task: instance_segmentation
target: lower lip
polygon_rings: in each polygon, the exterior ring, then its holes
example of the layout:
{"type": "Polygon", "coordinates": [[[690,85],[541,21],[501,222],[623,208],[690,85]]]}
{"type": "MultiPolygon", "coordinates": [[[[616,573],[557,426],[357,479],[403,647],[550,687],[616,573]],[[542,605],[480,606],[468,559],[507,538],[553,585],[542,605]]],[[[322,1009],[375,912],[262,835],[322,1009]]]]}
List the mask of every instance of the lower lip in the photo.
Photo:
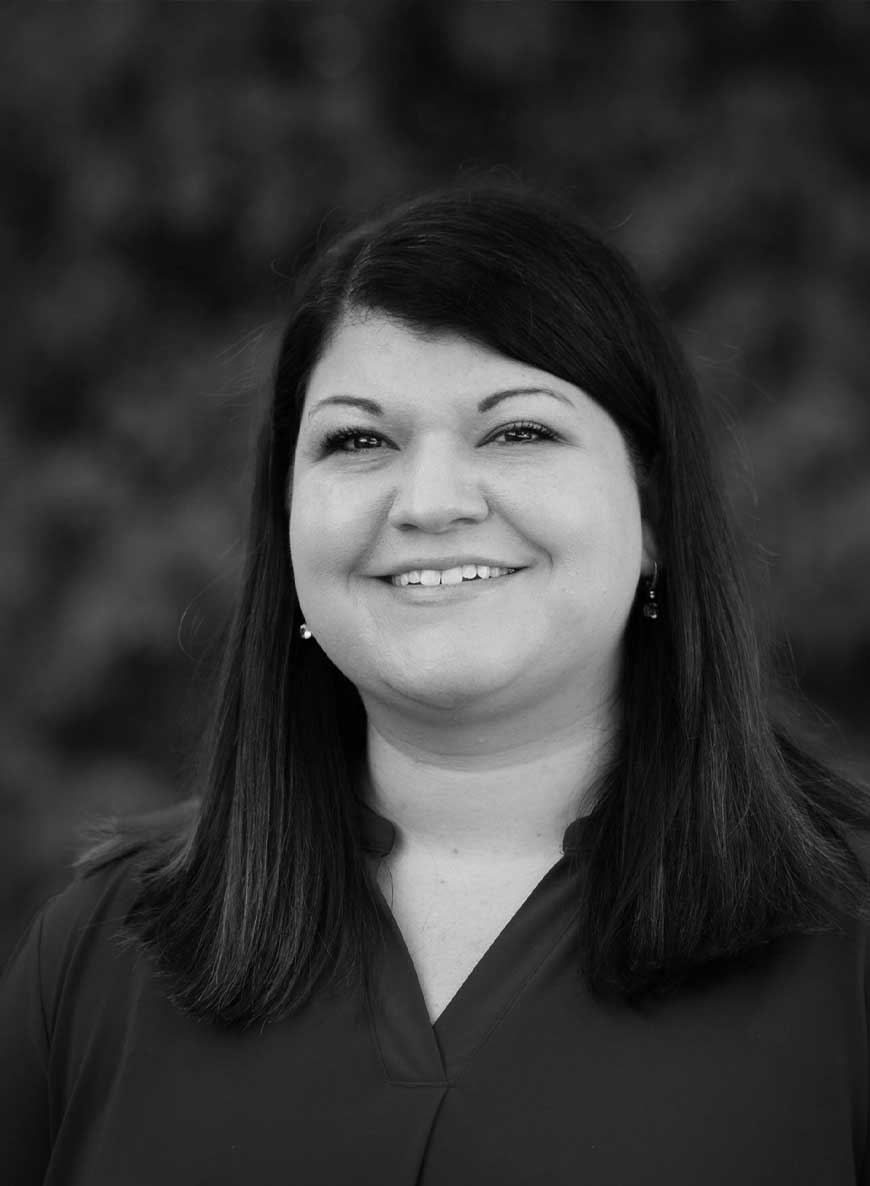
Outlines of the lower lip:
{"type": "Polygon", "coordinates": [[[495,578],[476,579],[451,585],[424,586],[420,584],[395,585],[389,580],[379,579],[379,583],[403,602],[421,604],[446,602],[473,597],[508,583],[525,570],[519,569],[512,573],[495,578]]]}

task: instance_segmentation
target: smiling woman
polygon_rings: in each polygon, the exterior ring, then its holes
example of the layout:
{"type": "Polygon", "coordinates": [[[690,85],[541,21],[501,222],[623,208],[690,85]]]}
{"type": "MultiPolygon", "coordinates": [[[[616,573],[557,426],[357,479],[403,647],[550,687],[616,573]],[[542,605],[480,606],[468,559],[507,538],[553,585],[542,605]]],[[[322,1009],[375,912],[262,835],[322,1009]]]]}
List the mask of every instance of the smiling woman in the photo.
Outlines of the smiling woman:
{"type": "Polygon", "coordinates": [[[749,607],[692,380],[671,333],[622,257],[588,230],[569,205],[518,186],[482,185],[429,193],[356,227],[319,252],[299,279],[277,361],[273,397],[259,440],[246,571],[192,797],[173,815],[125,823],[82,857],[79,879],[41,911],[8,968],[2,985],[0,1161],[18,1183],[437,1183],[827,1184],[868,1183],[869,795],[815,761],[773,716],[749,607]]]}
{"type": "MultiPolygon", "coordinates": [[[[371,735],[416,736],[416,746],[467,757],[491,780],[495,760],[512,770],[488,793],[479,780],[456,791],[467,805],[426,829],[428,843],[468,841],[466,814],[490,798],[493,813],[485,827],[494,846],[502,829],[515,831],[517,814],[528,800],[524,757],[515,744],[524,735],[546,750],[559,821],[571,786],[573,815],[582,807],[577,753],[564,753],[564,739],[602,735],[615,705],[622,636],[642,571],[651,577],[655,551],[650,524],[642,522],[637,484],[621,432],[608,414],[576,385],[452,333],[421,334],[373,312],[345,316],[311,373],[289,490],[289,535],[296,593],[318,644],[361,694],[371,735]],[[335,427],[339,407],[328,393],[354,386],[366,400],[380,396],[374,426],[335,427]],[[453,583],[462,564],[521,570],[505,577],[443,588],[441,572],[453,583]],[[519,433],[507,414],[548,418],[541,435],[519,433]],[[333,451],[329,444],[349,433],[371,445],[355,452],[333,451]],[[397,590],[371,578],[403,573],[410,579],[397,590]],[[451,722],[447,743],[443,709],[462,707],[462,717],[451,722]],[[412,700],[414,721],[399,724],[412,700]],[[564,787],[553,776],[559,763],[564,787]],[[578,730],[577,720],[598,723],[578,730]],[[493,720],[495,696],[502,706],[493,720]]],[[[544,788],[536,803],[542,826],[521,842],[559,851],[544,788]]],[[[444,803],[444,790],[418,797],[430,809],[444,803]]]]}

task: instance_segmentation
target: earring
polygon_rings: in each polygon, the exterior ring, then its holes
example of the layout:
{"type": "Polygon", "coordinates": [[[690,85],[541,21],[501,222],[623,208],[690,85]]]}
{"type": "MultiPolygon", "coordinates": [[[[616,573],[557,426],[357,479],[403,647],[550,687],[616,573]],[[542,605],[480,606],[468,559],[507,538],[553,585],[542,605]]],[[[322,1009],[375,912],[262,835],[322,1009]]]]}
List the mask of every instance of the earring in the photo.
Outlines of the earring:
{"type": "Polygon", "coordinates": [[[646,591],[650,601],[643,603],[643,616],[648,619],[655,620],[658,616],[658,612],[659,608],[656,599],[656,588],[658,572],[657,562],[654,560],[654,572],[651,578],[648,578],[648,583],[646,587],[646,591]]]}
{"type": "Polygon", "coordinates": [[[312,634],[304,621],[299,628],[299,632],[302,639],[306,640],[311,638],[312,634]]]}

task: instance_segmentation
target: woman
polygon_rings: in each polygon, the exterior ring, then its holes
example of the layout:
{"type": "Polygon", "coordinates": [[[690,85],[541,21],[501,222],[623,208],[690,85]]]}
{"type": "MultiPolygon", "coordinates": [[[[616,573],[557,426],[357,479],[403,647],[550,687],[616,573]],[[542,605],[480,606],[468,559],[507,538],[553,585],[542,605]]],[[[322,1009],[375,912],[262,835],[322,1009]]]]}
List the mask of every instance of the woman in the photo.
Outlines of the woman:
{"type": "Polygon", "coordinates": [[[300,281],[278,360],[272,405],[260,436],[247,565],[195,798],[175,817],[129,826],[91,851],[76,882],[39,912],[3,980],[5,1121],[2,1161],[17,1183],[354,1183],[839,1184],[868,1182],[867,795],[813,761],[769,719],[748,606],[691,379],[672,337],[625,262],[560,203],[514,186],[469,186],[426,195],[347,233],[318,255],[300,281]]]}

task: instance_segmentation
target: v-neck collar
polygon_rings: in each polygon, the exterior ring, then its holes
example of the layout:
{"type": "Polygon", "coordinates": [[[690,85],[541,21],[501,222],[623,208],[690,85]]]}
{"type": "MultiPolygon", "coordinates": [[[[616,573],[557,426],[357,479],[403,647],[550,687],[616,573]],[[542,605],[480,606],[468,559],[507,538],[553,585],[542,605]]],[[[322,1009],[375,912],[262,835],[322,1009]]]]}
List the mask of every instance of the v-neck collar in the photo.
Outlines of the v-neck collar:
{"type": "MultiPolygon", "coordinates": [[[[356,802],[358,810],[361,843],[365,851],[373,856],[382,857],[389,855],[395,844],[397,827],[388,819],[374,810],[364,799],[357,797],[356,802]]],[[[562,848],[563,854],[577,853],[584,848],[586,828],[589,817],[584,816],[571,821],[563,835],[562,848]]]]}
{"type": "MultiPolygon", "coordinates": [[[[383,895],[379,895],[385,927],[374,962],[373,998],[369,1000],[372,1031],[387,1079],[398,1086],[447,1086],[500,1024],[564,934],[575,923],[579,910],[577,854],[583,845],[586,817],[569,825],[563,837],[563,855],[551,867],[504,926],[434,1022],[430,1021],[419,979],[403,935],[383,895]]],[[[375,857],[388,855],[395,842],[396,826],[361,801],[361,840],[366,851],[375,857]]]]}

